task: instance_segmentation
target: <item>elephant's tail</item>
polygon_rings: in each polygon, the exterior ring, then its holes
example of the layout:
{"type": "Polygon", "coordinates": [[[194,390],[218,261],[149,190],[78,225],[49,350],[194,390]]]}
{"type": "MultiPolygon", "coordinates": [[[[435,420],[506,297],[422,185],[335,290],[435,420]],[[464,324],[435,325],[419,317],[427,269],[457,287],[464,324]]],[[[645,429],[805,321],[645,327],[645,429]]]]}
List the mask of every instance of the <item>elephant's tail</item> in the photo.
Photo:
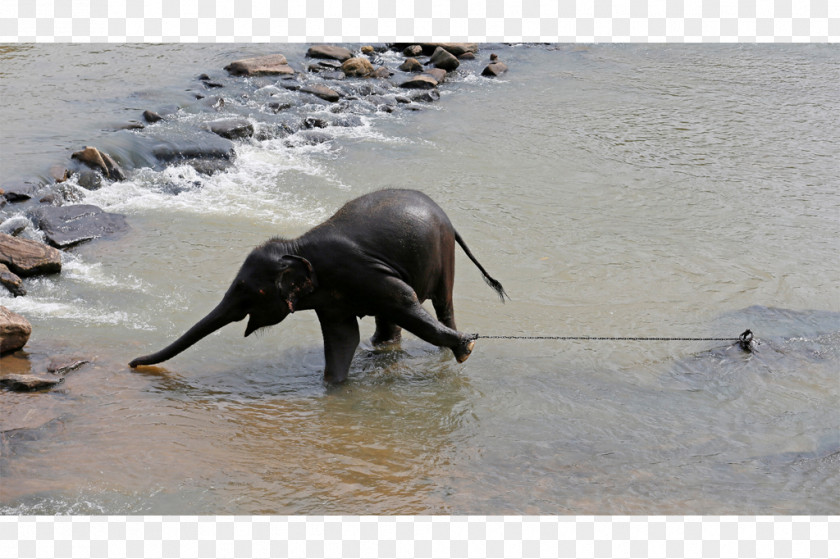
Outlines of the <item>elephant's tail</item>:
{"type": "Polygon", "coordinates": [[[497,280],[491,277],[481,264],[478,261],[471,252],[462,238],[457,231],[454,231],[455,239],[470,259],[478,268],[481,272],[486,283],[495,290],[503,303],[504,303],[506,297],[510,298],[506,293],[501,283],[497,280]]]}

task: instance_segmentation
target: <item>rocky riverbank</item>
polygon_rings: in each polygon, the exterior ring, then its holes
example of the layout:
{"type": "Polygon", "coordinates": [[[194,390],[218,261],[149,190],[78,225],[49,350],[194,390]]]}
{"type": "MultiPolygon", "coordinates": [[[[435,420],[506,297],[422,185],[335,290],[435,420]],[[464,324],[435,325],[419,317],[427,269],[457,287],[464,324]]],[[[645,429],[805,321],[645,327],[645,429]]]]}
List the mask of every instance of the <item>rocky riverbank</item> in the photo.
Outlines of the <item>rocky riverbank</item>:
{"type": "MultiPolygon", "coordinates": [[[[380,45],[312,45],[304,56],[291,59],[281,52],[233,61],[219,69],[197,76],[188,89],[193,101],[183,105],[140,108],[136,118],[121,125],[100,146],[80,146],[67,160],[51,166],[48,179],[9,181],[0,176],[0,287],[17,297],[26,295],[26,279],[37,275],[61,273],[61,254],[84,242],[110,237],[129,229],[126,217],[85,203],[86,193],[132,177],[144,169],[189,165],[202,178],[222,172],[235,163],[237,143],[280,139],[290,146],[313,145],[334,141],[330,129],[363,126],[363,117],[374,114],[421,110],[440,99],[440,91],[450,80],[473,76],[497,76],[502,66],[493,54],[481,58],[479,45],[472,43],[424,43],[380,45]]],[[[26,318],[0,313],[1,348],[4,355],[19,350],[28,337],[1,329],[26,322],[26,318]]],[[[26,387],[26,383],[8,382],[4,385],[26,387]]],[[[6,374],[0,360],[0,377],[6,374]]]]}

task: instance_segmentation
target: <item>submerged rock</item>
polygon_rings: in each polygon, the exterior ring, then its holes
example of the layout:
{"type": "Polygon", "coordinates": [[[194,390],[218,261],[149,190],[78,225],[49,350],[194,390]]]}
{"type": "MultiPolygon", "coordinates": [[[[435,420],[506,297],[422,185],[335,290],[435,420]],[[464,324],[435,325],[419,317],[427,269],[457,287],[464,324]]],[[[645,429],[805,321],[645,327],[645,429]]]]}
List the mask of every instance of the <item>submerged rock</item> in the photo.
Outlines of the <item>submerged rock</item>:
{"type": "Polygon", "coordinates": [[[281,54],[274,54],[235,61],[223,68],[231,74],[237,76],[281,75],[290,75],[294,74],[294,70],[288,64],[286,57],[281,54]]]}
{"type": "Polygon", "coordinates": [[[31,211],[30,216],[34,222],[43,232],[49,243],[58,248],[65,248],[82,242],[125,231],[129,227],[124,215],[106,212],[97,206],[81,204],[77,205],[56,207],[50,206],[42,206],[31,211]]]}
{"type": "Polygon", "coordinates": [[[309,85],[300,89],[301,92],[313,95],[329,102],[337,102],[340,98],[339,93],[328,87],[321,85],[309,85]]]}
{"type": "Polygon", "coordinates": [[[18,215],[19,216],[14,216],[0,223],[0,232],[12,236],[16,236],[30,225],[30,221],[24,216],[18,215]]]}
{"type": "Polygon", "coordinates": [[[54,376],[38,375],[30,374],[26,375],[18,374],[0,374],[0,385],[3,385],[12,390],[19,391],[26,391],[43,389],[52,387],[62,382],[63,378],[54,376]]]}
{"type": "Polygon", "coordinates": [[[421,53],[428,55],[432,54],[439,47],[445,50],[456,57],[459,57],[468,52],[477,53],[479,49],[478,43],[452,43],[430,42],[417,43],[419,44],[407,43],[396,43],[392,48],[403,51],[406,56],[417,56],[421,53]],[[416,46],[420,46],[420,52],[416,52],[416,46]],[[409,55],[409,48],[413,49],[409,55]]]}
{"type": "Polygon", "coordinates": [[[37,194],[39,187],[39,185],[23,181],[22,182],[4,183],[3,186],[3,195],[8,202],[22,202],[34,198],[37,194]]]}
{"type": "Polygon", "coordinates": [[[72,356],[59,356],[51,359],[46,372],[56,375],[63,376],[79,368],[83,365],[90,363],[90,360],[82,357],[72,356]]]}
{"type": "Polygon", "coordinates": [[[21,278],[9,270],[5,264],[0,264],[0,285],[2,285],[16,297],[26,295],[26,291],[23,286],[21,278]]]}
{"type": "Polygon", "coordinates": [[[5,264],[11,271],[20,276],[25,277],[42,274],[59,273],[61,269],[61,256],[59,251],[42,243],[25,239],[21,239],[0,233],[0,263],[5,264]]]}
{"type": "Polygon", "coordinates": [[[437,68],[443,69],[448,72],[457,69],[460,63],[457,57],[442,47],[437,47],[437,48],[432,55],[429,61],[432,64],[437,68]]]}
{"type": "Polygon", "coordinates": [[[490,64],[484,68],[481,75],[487,77],[496,77],[508,71],[508,67],[502,62],[498,58],[496,54],[492,54],[490,58],[490,64]]]}
{"type": "Polygon", "coordinates": [[[151,124],[151,123],[155,123],[160,121],[164,118],[159,114],[150,110],[145,110],[142,115],[145,121],[151,124]]]}
{"type": "Polygon", "coordinates": [[[27,342],[31,333],[31,325],[25,318],[18,314],[11,311],[5,307],[0,306],[0,354],[16,351],[24,346],[27,342]]]}
{"type": "Polygon", "coordinates": [[[306,54],[307,57],[314,58],[334,59],[343,62],[352,57],[352,52],[348,49],[344,47],[328,45],[316,45],[309,48],[306,54]]]}

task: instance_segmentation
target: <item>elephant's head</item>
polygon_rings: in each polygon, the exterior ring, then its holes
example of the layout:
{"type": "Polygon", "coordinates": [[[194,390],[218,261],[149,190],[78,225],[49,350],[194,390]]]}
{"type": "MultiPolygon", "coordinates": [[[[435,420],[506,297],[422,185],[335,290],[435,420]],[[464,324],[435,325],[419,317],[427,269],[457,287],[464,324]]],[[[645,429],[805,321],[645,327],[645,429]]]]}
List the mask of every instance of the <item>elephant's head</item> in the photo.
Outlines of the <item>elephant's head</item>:
{"type": "Polygon", "coordinates": [[[156,353],[134,359],[129,363],[131,367],[155,364],[172,358],[208,335],[230,323],[240,321],[249,316],[245,332],[246,337],[258,329],[277,324],[297,309],[301,299],[316,290],[317,282],[312,266],[309,261],[300,256],[282,253],[278,246],[268,243],[251,252],[218,306],[170,345],[156,353]]]}

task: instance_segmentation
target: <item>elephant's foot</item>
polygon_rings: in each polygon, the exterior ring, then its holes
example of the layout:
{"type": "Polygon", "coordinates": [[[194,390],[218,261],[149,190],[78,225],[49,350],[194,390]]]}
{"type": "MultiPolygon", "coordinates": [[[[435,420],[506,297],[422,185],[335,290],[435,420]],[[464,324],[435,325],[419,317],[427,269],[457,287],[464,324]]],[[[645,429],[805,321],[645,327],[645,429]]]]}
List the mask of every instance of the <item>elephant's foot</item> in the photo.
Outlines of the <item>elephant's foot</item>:
{"type": "Polygon", "coordinates": [[[453,348],[453,352],[458,363],[463,363],[468,359],[472,352],[475,345],[475,338],[470,338],[462,341],[457,347],[453,348]]]}
{"type": "Polygon", "coordinates": [[[401,342],[401,333],[399,330],[398,332],[387,337],[379,335],[376,333],[369,339],[374,351],[388,351],[398,349],[401,342]]]}

